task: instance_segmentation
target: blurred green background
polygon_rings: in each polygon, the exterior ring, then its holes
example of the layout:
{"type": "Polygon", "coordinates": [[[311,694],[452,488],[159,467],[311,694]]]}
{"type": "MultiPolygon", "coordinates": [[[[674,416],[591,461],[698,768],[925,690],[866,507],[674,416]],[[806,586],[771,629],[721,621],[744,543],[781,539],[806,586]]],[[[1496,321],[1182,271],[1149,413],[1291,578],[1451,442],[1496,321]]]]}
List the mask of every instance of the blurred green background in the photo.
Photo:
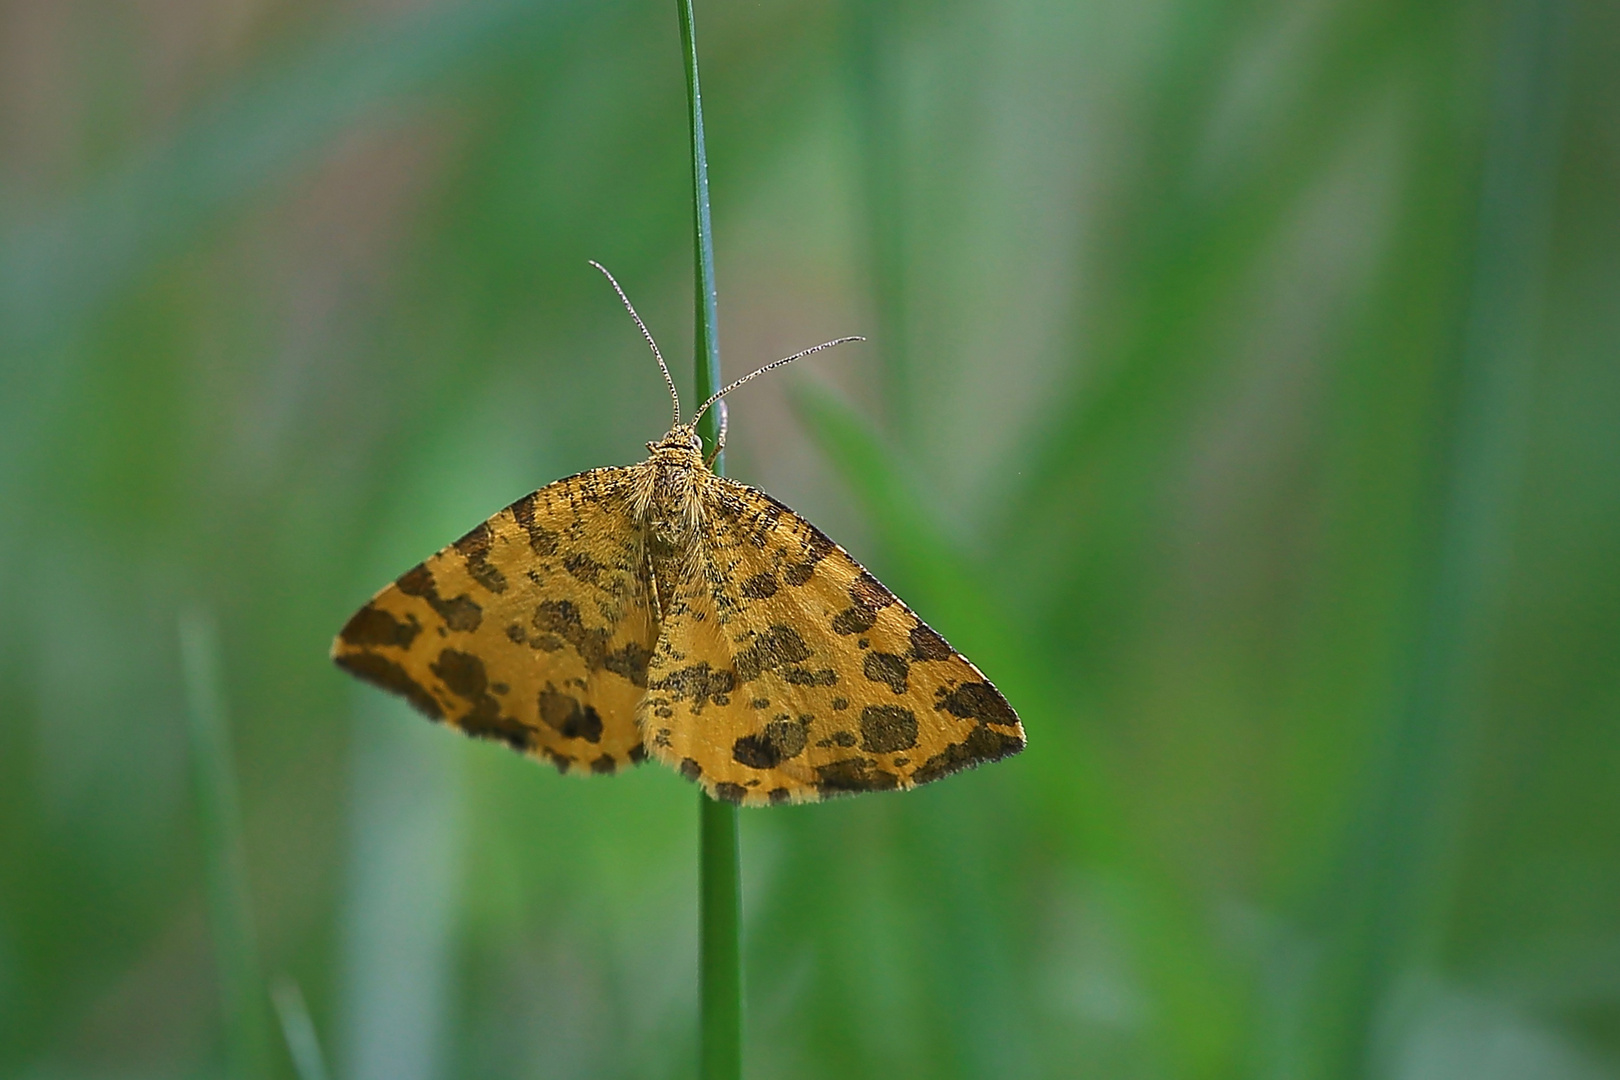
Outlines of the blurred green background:
{"type": "MultiPolygon", "coordinates": [[[[843,542],[997,680],[1026,720],[1026,754],[920,791],[742,815],[750,1077],[1591,1078],[1620,1075],[1620,6],[1601,0],[1157,0],[1136,4],[1075,0],[706,0],[698,8],[713,178],[723,358],[729,375],[841,333],[870,337],[751,385],[732,399],[731,474],[771,491],[843,542]]],[[[581,782],[433,726],[327,663],[330,635],[374,589],[510,500],[576,469],[637,460],[668,419],[654,363],[588,257],[614,269],[690,387],[690,180],[674,5],[650,0],[8,0],[0,9],[0,1075],[33,1078],[270,1077],[341,1080],[694,1076],[696,1017],[696,791],[666,770],[581,782]]]]}

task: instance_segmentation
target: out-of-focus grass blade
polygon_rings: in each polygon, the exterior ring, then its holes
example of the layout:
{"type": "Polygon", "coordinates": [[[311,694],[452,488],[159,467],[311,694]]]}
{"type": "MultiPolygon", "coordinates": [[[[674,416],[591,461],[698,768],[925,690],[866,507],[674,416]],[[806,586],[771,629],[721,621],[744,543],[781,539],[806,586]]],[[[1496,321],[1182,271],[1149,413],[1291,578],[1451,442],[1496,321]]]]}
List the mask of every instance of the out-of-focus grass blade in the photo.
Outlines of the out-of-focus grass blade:
{"type": "Polygon", "coordinates": [[[239,802],[223,692],[217,630],[208,615],[188,611],[179,621],[179,642],[200,829],[203,838],[208,906],[213,933],[226,1038],[227,1075],[235,1080],[258,1080],[268,1075],[268,1043],[241,833],[239,802]]]}
{"type": "Polygon", "coordinates": [[[315,1028],[302,993],[296,981],[286,974],[280,974],[272,982],[271,993],[288,1050],[300,1080],[328,1080],[328,1073],[315,1028]]]}
{"type": "Polygon", "coordinates": [[[1505,6],[1477,222],[1477,248],[1454,370],[1454,418],[1437,472],[1442,487],[1424,604],[1417,617],[1415,658],[1361,822],[1366,830],[1348,845],[1341,877],[1354,884],[1330,962],[1320,1076],[1367,1076],[1384,1047],[1377,1045],[1376,1012],[1387,1005],[1410,967],[1429,958],[1466,815],[1466,782],[1493,632],[1499,627],[1511,555],[1512,520],[1534,395],[1535,333],[1547,257],[1566,95],[1573,12],[1566,0],[1520,0],[1505,6]]]}

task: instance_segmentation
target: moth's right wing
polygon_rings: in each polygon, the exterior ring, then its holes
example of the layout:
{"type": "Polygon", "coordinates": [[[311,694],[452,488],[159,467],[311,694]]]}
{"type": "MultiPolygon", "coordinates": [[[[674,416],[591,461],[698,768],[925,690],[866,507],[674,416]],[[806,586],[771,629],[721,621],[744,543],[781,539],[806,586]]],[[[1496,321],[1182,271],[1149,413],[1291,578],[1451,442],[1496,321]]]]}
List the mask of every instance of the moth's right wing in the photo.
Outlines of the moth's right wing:
{"type": "Polygon", "coordinates": [[[498,739],[565,772],[573,769],[607,774],[646,757],[634,716],[647,684],[647,666],[656,637],[656,622],[649,595],[643,534],[629,514],[629,497],[640,466],[592,470],[551,484],[504,509],[379,592],[347,622],[332,646],[334,662],[359,677],[405,698],[420,711],[472,735],[498,739]]]}
{"type": "Polygon", "coordinates": [[[641,715],[649,754],[676,768],[718,799],[748,805],[810,801],[859,792],[910,788],[1022,750],[1025,734],[1014,710],[982,673],[815,526],[763,493],[725,478],[709,476],[703,488],[704,540],[663,615],[641,715]]]}

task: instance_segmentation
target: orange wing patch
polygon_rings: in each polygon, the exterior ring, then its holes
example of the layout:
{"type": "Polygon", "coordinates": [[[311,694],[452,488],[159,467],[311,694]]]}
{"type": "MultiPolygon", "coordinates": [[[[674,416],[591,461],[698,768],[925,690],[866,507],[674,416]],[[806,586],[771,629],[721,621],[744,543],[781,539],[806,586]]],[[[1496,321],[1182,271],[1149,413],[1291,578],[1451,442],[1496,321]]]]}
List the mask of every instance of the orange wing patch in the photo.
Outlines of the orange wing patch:
{"type": "Polygon", "coordinates": [[[634,716],[644,691],[657,628],[650,601],[643,531],[631,519],[628,500],[641,467],[597,469],[551,484],[509,506],[381,591],[346,623],[332,647],[334,661],[357,676],[405,698],[420,711],[472,735],[498,739],[563,771],[613,772],[646,756],[634,716]]]}
{"type": "Polygon", "coordinates": [[[704,480],[702,543],[688,562],[652,568],[661,581],[676,579],[653,655],[640,717],[649,753],[697,781],[714,797],[747,805],[812,801],[841,794],[909,788],[1022,750],[1025,734],[1013,709],[983,675],[847,554],[807,521],[760,491],[711,475],[704,480]]]}

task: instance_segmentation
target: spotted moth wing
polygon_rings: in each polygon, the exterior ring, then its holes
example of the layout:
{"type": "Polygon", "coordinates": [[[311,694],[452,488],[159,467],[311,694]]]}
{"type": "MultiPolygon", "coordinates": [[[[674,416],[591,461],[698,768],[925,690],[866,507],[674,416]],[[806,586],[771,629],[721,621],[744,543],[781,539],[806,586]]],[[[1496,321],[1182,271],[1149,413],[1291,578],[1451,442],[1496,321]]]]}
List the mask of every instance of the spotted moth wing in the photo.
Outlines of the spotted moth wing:
{"type": "Polygon", "coordinates": [[[649,597],[644,534],[631,517],[629,499],[639,467],[596,469],[552,483],[507,507],[379,592],[347,622],[332,646],[334,662],[357,676],[405,698],[422,713],[476,736],[498,739],[563,771],[613,772],[646,757],[634,716],[645,689],[657,625],[649,597]]]}
{"type": "Polygon", "coordinates": [[[697,781],[715,798],[747,805],[811,801],[842,794],[912,787],[1020,751],[1025,743],[1020,721],[999,691],[971,664],[844,551],[806,520],[764,493],[723,477],[708,475],[700,488],[703,516],[700,541],[684,561],[654,572],[677,577],[648,669],[648,691],[639,711],[649,753],[697,781]]]}

